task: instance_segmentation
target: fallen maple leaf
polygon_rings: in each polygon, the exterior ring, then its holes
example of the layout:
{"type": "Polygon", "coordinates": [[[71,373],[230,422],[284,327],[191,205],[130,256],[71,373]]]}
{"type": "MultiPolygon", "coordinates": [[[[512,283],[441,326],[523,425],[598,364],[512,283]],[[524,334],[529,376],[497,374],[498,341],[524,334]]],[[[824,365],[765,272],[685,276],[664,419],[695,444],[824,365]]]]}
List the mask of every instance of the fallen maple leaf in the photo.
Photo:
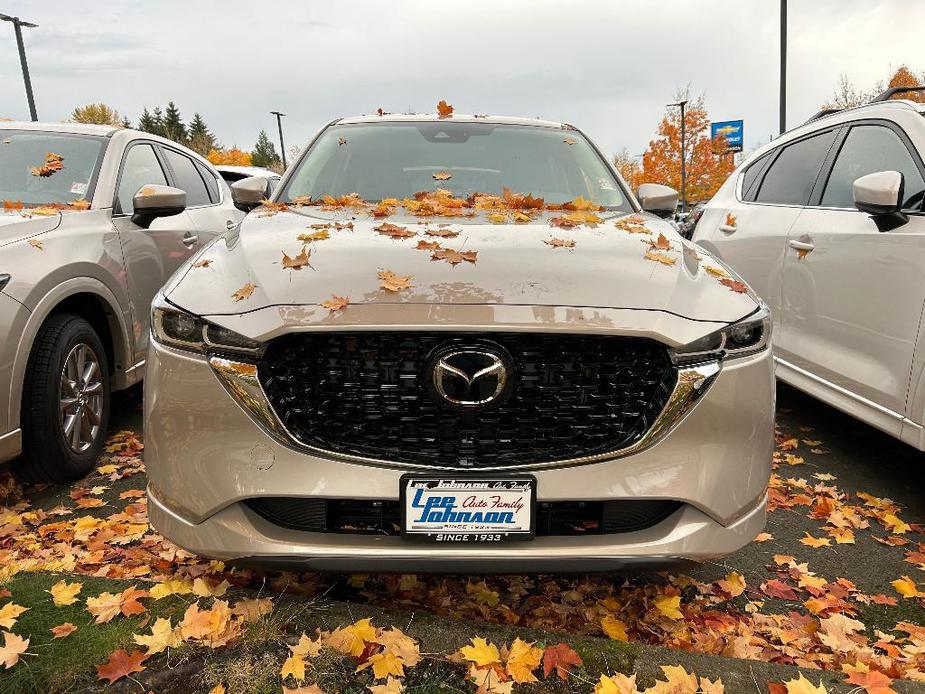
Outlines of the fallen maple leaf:
{"type": "Polygon", "coordinates": [[[280,672],[281,679],[285,679],[290,676],[298,680],[305,680],[305,674],[306,664],[303,656],[296,654],[291,654],[284,662],[280,672]]]}
{"type": "Polygon", "coordinates": [[[233,293],[231,297],[233,301],[237,302],[249,298],[253,293],[257,286],[251,282],[247,282],[241,287],[233,293]]]}
{"type": "Polygon", "coordinates": [[[724,579],[717,582],[718,586],[731,597],[736,597],[742,594],[747,586],[744,577],[739,573],[734,571],[727,574],[724,579]]]}
{"type": "Polygon", "coordinates": [[[95,617],[94,621],[97,624],[107,623],[121,612],[122,595],[104,592],[95,597],[88,597],[86,600],[86,608],[89,613],[95,617]]]}
{"type": "Polygon", "coordinates": [[[77,600],[76,595],[82,590],[82,584],[78,582],[68,583],[63,579],[54,584],[48,592],[52,595],[54,606],[59,607],[74,604],[77,600]]]}
{"type": "Polygon", "coordinates": [[[303,657],[316,657],[320,651],[322,644],[321,636],[316,639],[311,639],[303,632],[300,636],[299,640],[295,646],[289,646],[291,653],[303,657]]]}
{"type": "Polygon", "coordinates": [[[438,228],[436,229],[429,229],[424,232],[427,236],[442,238],[456,238],[461,232],[446,228],[438,228]]]}
{"type": "Polygon", "coordinates": [[[68,202],[67,205],[72,208],[76,210],[83,211],[89,209],[91,204],[89,200],[83,199],[76,199],[68,202]]]}
{"type": "Polygon", "coordinates": [[[289,257],[285,252],[282,253],[283,257],[281,263],[283,268],[298,270],[305,266],[309,265],[310,252],[308,250],[307,246],[304,245],[300,253],[293,257],[289,257]]]}
{"type": "Polygon", "coordinates": [[[628,638],[626,630],[626,626],[624,622],[607,613],[600,621],[603,632],[612,639],[627,642],[628,638]]]}
{"type": "Polygon", "coordinates": [[[609,676],[605,675],[601,675],[598,683],[595,684],[593,694],[638,694],[635,678],[635,674],[629,677],[620,673],[616,673],[609,676]]]}
{"type": "Polygon", "coordinates": [[[676,264],[676,259],[670,257],[665,254],[650,249],[645,252],[644,257],[646,259],[670,266],[676,264]]]}
{"type": "Polygon", "coordinates": [[[804,537],[799,540],[801,544],[814,548],[818,548],[831,545],[831,541],[827,538],[817,538],[811,535],[807,532],[805,532],[804,537]]]}
{"type": "Polygon", "coordinates": [[[890,686],[893,680],[881,672],[876,670],[871,670],[866,664],[860,663],[856,666],[849,664],[843,665],[843,670],[850,675],[845,681],[846,683],[856,685],[863,688],[867,694],[896,694],[896,691],[890,686]]]}
{"type": "Polygon", "coordinates": [[[330,232],[326,229],[321,229],[321,230],[306,234],[300,234],[297,238],[298,241],[305,243],[309,243],[326,240],[330,239],[330,232]]]}
{"type": "MultiPolygon", "coordinates": [[[[908,576],[902,576],[902,577],[891,582],[891,584],[897,592],[905,598],[921,598],[925,597],[925,592],[919,591],[915,581],[908,576]]],[[[0,625],[3,625],[1,621],[0,625]]]]}
{"type": "Polygon", "coordinates": [[[24,206],[22,201],[3,200],[3,208],[5,213],[22,210],[24,206]]]}
{"type": "Polygon", "coordinates": [[[0,607],[0,627],[7,629],[12,629],[15,624],[18,617],[30,608],[24,607],[13,602],[10,602],[0,607]]]}
{"type": "Polygon", "coordinates": [[[384,679],[392,675],[399,677],[404,676],[404,671],[403,660],[392,652],[380,652],[372,655],[369,659],[362,663],[357,668],[357,673],[368,667],[372,667],[375,679],[384,679]]]}
{"type": "Polygon", "coordinates": [[[761,532],[755,537],[754,542],[761,543],[773,540],[774,536],[770,533],[766,532],[761,532]]]}
{"type": "Polygon", "coordinates": [[[371,623],[371,619],[367,618],[358,621],[351,625],[337,629],[327,636],[324,640],[324,644],[346,655],[359,656],[364,652],[366,643],[374,641],[376,637],[376,629],[371,623]]]}
{"type": "Polygon", "coordinates": [[[382,223],[372,228],[379,233],[394,239],[401,239],[415,237],[417,233],[405,227],[387,222],[382,223]]]}
{"type": "Polygon", "coordinates": [[[322,302],[321,301],[321,306],[331,311],[332,313],[343,310],[349,303],[349,297],[343,297],[333,294],[331,298],[322,302]]]}
{"type": "Polygon", "coordinates": [[[784,683],[787,694],[828,694],[828,690],[820,683],[818,687],[812,684],[812,682],[805,678],[803,674],[799,673],[798,679],[788,681],[784,683]]]}
{"type": "Polygon", "coordinates": [[[517,637],[512,643],[505,662],[506,671],[513,681],[519,683],[529,683],[539,681],[533,673],[540,663],[544,653],[543,649],[535,647],[532,642],[526,642],[517,637]]]}
{"type": "Polygon", "coordinates": [[[705,265],[704,268],[706,272],[715,277],[722,278],[728,278],[729,276],[727,272],[721,268],[709,265],[705,265]]]}
{"type": "Polygon", "coordinates": [[[680,610],[680,596],[660,595],[654,599],[654,605],[661,614],[669,619],[678,620],[683,619],[683,614],[680,610]]]}
{"type": "Polygon", "coordinates": [[[375,642],[383,646],[383,652],[388,653],[392,653],[401,658],[406,667],[414,667],[421,659],[419,646],[415,640],[405,634],[399,628],[394,627],[384,630],[376,637],[375,642]]]}
{"type": "Polygon", "coordinates": [[[458,651],[464,659],[469,661],[478,667],[484,667],[495,663],[499,663],[501,658],[498,648],[493,643],[487,642],[483,637],[475,637],[470,639],[471,645],[463,646],[458,651]]]}
{"type": "Polygon", "coordinates": [[[141,664],[149,656],[139,650],[128,653],[123,649],[119,649],[110,654],[109,659],[105,664],[97,666],[98,680],[108,680],[110,684],[115,682],[122,678],[134,673],[143,671],[146,667],[141,664]]]}
{"type": "Polygon", "coordinates": [[[762,584],[760,590],[770,597],[786,600],[798,600],[799,597],[793,588],[782,581],[778,579],[773,579],[762,584]]]}
{"type": "Polygon", "coordinates": [[[433,251],[431,255],[431,260],[444,260],[452,265],[456,265],[464,261],[472,263],[475,263],[477,259],[477,251],[459,251],[452,249],[444,248],[440,248],[433,251]]]}
{"type": "Polygon", "coordinates": [[[220,597],[224,595],[230,587],[230,584],[226,579],[216,583],[211,583],[202,577],[198,577],[193,581],[192,588],[192,593],[200,597],[220,597]]]}
{"type": "Polygon", "coordinates": [[[42,242],[38,239],[32,238],[34,239],[29,239],[28,242],[31,246],[39,250],[44,250],[42,242]]]}
{"type": "Polygon", "coordinates": [[[185,579],[171,579],[154,585],[149,592],[151,598],[158,600],[171,595],[183,595],[192,593],[192,582],[185,579]]]}
{"type": "Polygon", "coordinates": [[[452,174],[447,171],[438,171],[433,174],[433,179],[440,181],[448,180],[452,178],[452,174]]]}
{"type": "Polygon", "coordinates": [[[31,639],[24,639],[14,633],[8,632],[3,632],[4,641],[4,645],[0,647],[0,660],[6,669],[13,667],[19,660],[20,655],[26,652],[31,639]]]}
{"type": "Polygon", "coordinates": [[[576,246],[576,242],[573,240],[568,240],[555,237],[552,237],[542,242],[553,247],[568,248],[573,248],[576,246]]]}
{"type": "Polygon", "coordinates": [[[38,177],[48,177],[60,170],[63,169],[63,156],[52,152],[48,152],[42,165],[31,168],[31,175],[38,177]]]}
{"type": "Polygon", "coordinates": [[[583,662],[580,656],[567,644],[560,643],[554,646],[550,646],[545,649],[543,656],[543,665],[544,677],[549,677],[550,673],[554,670],[560,679],[567,680],[571,667],[581,665],[583,662]]]}
{"type": "Polygon", "coordinates": [[[78,629],[76,626],[69,622],[66,622],[62,624],[51,628],[50,630],[54,639],[65,638],[78,629]]]}
{"type": "Polygon", "coordinates": [[[182,643],[182,637],[178,628],[173,627],[169,618],[157,618],[154,624],[151,628],[151,635],[134,634],[133,639],[135,643],[146,648],[148,655],[159,653],[169,648],[175,647],[182,643]]]}
{"type": "Polygon", "coordinates": [[[441,247],[439,242],[435,241],[428,241],[423,239],[419,240],[415,248],[417,250],[433,250],[438,249],[441,247]]]}
{"type": "Polygon", "coordinates": [[[736,293],[747,293],[748,289],[747,285],[740,281],[729,278],[724,278],[719,280],[721,284],[727,287],[732,291],[736,293]]]}
{"type": "Polygon", "coordinates": [[[124,590],[120,596],[120,611],[125,616],[129,616],[141,614],[147,610],[138,600],[141,598],[149,597],[149,593],[144,590],[140,590],[133,586],[124,590]]]}
{"type": "Polygon", "coordinates": [[[401,276],[396,274],[389,270],[382,270],[377,274],[380,281],[380,287],[391,292],[397,292],[403,289],[411,288],[411,283],[412,276],[401,276]]]}
{"type": "MultiPolygon", "coordinates": [[[[404,690],[404,685],[398,680],[389,675],[386,684],[370,685],[369,690],[371,694],[401,694],[404,690]]],[[[319,689],[319,694],[322,694],[319,689]]]]}
{"type": "Polygon", "coordinates": [[[571,146],[572,145],[577,144],[577,140],[576,140],[572,138],[564,138],[563,141],[566,144],[571,146]]]}
{"type": "Polygon", "coordinates": [[[658,238],[654,241],[648,241],[651,248],[658,250],[670,250],[671,246],[667,238],[663,233],[659,233],[658,238]]]}
{"type": "Polygon", "coordinates": [[[452,116],[454,110],[453,106],[449,104],[444,100],[440,100],[437,104],[436,108],[439,118],[448,118],[452,116]]]}

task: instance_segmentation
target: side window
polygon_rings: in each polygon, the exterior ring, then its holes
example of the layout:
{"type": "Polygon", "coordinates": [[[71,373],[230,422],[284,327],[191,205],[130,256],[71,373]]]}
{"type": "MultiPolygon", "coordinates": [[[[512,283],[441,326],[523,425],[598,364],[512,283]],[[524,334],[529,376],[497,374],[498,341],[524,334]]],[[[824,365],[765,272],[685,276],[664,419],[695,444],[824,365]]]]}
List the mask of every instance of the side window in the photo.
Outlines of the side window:
{"type": "Polygon", "coordinates": [[[130,147],[124,161],[117,192],[119,211],[126,214],[133,214],[133,197],[138,190],[145,185],[152,184],[167,185],[167,179],[152,146],[148,144],[138,144],[130,147]]]}
{"type": "Polygon", "coordinates": [[[169,165],[173,172],[176,186],[186,192],[187,196],[186,202],[188,207],[212,204],[204,181],[192,159],[171,149],[162,148],[169,165]]]}
{"type": "Polygon", "coordinates": [[[850,130],[834,164],[821,200],[821,206],[849,208],[853,207],[853,182],[858,178],[871,173],[882,171],[899,171],[904,175],[905,207],[921,205],[925,183],[915,161],[901,138],[891,128],[875,125],[858,125],[850,130]]]}
{"type": "Polygon", "coordinates": [[[745,201],[754,201],[757,193],[757,187],[756,183],[771,157],[777,152],[773,151],[762,156],[746,168],[742,175],[743,179],[742,186],[742,199],[745,201]]]}
{"type": "Polygon", "coordinates": [[[198,162],[196,162],[197,169],[205,181],[211,199],[213,203],[218,203],[220,199],[219,186],[217,175],[198,162]]]}
{"type": "Polygon", "coordinates": [[[821,166],[835,138],[836,131],[832,130],[799,141],[784,147],[765,174],[756,197],[757,202],[802,205],[807,204],[821,166]]]}

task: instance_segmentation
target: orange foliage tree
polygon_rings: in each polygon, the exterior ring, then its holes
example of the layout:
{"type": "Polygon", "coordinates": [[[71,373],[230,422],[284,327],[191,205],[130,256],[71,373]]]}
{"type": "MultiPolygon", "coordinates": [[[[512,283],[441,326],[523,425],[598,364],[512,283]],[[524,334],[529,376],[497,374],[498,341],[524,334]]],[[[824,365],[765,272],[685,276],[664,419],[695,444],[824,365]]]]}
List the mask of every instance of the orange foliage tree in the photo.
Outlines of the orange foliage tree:
{"type": "Polygon", "coordinates": [[[207,156],[208,161],[214,164],[219,165],[251,166],[251,153],[240,150],[236,146],[229,149],[211,149],[207,156]]]}
{"type": "MultiPolygon", "coordinates": [[[[885,89],[900,86],[907,87],[912,86],[925,85],[925,71],[917,74],[914,70],[903,64],[893,72],[886,84],[880,79],[867,90],[857,88],[851,81],[846,74],[842,74],[833,92],[832,99],[822,106],[827,109],[836,108],[843,109],[856,107],[868,103],[885,89]]],[[[896,95],[894,99],[906,99],[925,104],[925,92],[910,92],[896,95]]]]}
{"type": "Polygon", "coordinates": [[[613,157],[613,165],[630,188],[634,191],[639,185],[642,172],[642,168],[637,158],[630,154],[629,150],[624,148],[613,157]]]}
{"type": "MultiPolygon", "coordinates": [[[[732,153],[716,154],[709,133],[710,122],[702,96],[690,101],[685,113],[686,147],[687,198],[689,203],[707,200],[713,196],[736,167],[732,153]]],[[[643,157],[641,170],[631,185],[635,188],[641,183],[660,183],[681,190],[681,152],[680,129],[681,122],[679,108],[669,108],[659,125],[657,137],[651,141],[643,157]]],[[[687,98],[683,93],[680,98],[687,98]]]]}

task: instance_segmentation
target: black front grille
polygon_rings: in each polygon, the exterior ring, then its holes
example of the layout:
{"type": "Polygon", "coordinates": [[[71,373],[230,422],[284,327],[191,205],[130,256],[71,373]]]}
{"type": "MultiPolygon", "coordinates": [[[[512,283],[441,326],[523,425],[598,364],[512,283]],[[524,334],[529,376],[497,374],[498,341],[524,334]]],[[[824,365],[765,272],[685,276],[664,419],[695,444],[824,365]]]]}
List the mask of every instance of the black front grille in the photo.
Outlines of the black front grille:
{"type": "Polygon", "coordinates": [[[517,334],[364,333],[290,334],[270,343],[258,370],[259,378],[272,406],[287,429],[300,443],[339,453],[400,463],[467,469],[526,466],[603,453],[629,446],[641,438],[662,410],[677,378],[664,346],[644,339],[593,335],[517,334]],[[450,346],[487,346],[509,356],[513,372],[508,396],[499,404],[464,410],[449,408],[427,387],[427,370],[434,353],[450,346]]]}
{"type": "MultiPolygon", "coordinates": [[[[289,497],[263,497],[246,500],[246,504],[257,514],[276,525],[301,531],[352,534],[373,534],[396,535],[400,533],[400,502],[344,499],[320,499],[289,497]]],[[[570,536],[611,534],[635,531],[651,527],[665,519],[682,506],[682,502],[667,500],[615,500],[611,501],[562,501],[538,503],[536,509],[536,536],[570,536]]]]}

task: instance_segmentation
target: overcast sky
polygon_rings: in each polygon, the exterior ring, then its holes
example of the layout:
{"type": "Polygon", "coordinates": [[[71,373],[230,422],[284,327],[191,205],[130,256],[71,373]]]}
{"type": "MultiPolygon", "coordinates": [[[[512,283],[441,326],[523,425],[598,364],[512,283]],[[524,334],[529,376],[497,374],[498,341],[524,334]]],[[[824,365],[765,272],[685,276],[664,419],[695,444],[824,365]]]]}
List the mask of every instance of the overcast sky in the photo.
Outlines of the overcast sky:
{"type": "MultiPolygon", "coordinates": [[[[643,152],[676,88],[690,83],[694,93],[704,93],[712,120],[744,118],[747,148],[765,142],[776,132],[778,117],[778,3],[774,0],[632,0],[584,2],[533,0],[446,0],[331,3],[279,0],[273,2],[137,0],[83,2],[0,0],[0,11],[40,24],[38,29],[24,29],[39,118],[54,121],[66,119],[74,106],[101,100],[136,122],[142,109],[175,100],[187,121],[198,110],[223,144],[251,148],[261,127],[277,138],[271,110],[283,110],[287,146],[305,143],[315,130],[334,117],[373,112],[378,106],[390,111],[433,111],[436,100],[446,98],[459,112],[535,116],[574,123],[611,153],[625,146],[635,155],[643,152]]],[[[925,70],[925,3],[918,0],[790,0],[789,125],[799,124],[828,99],[841,72],[865,88],[904,62],[925,70]]],[[[0,25],[0,117],[29,118],[11,24],[0,25]]]]}

